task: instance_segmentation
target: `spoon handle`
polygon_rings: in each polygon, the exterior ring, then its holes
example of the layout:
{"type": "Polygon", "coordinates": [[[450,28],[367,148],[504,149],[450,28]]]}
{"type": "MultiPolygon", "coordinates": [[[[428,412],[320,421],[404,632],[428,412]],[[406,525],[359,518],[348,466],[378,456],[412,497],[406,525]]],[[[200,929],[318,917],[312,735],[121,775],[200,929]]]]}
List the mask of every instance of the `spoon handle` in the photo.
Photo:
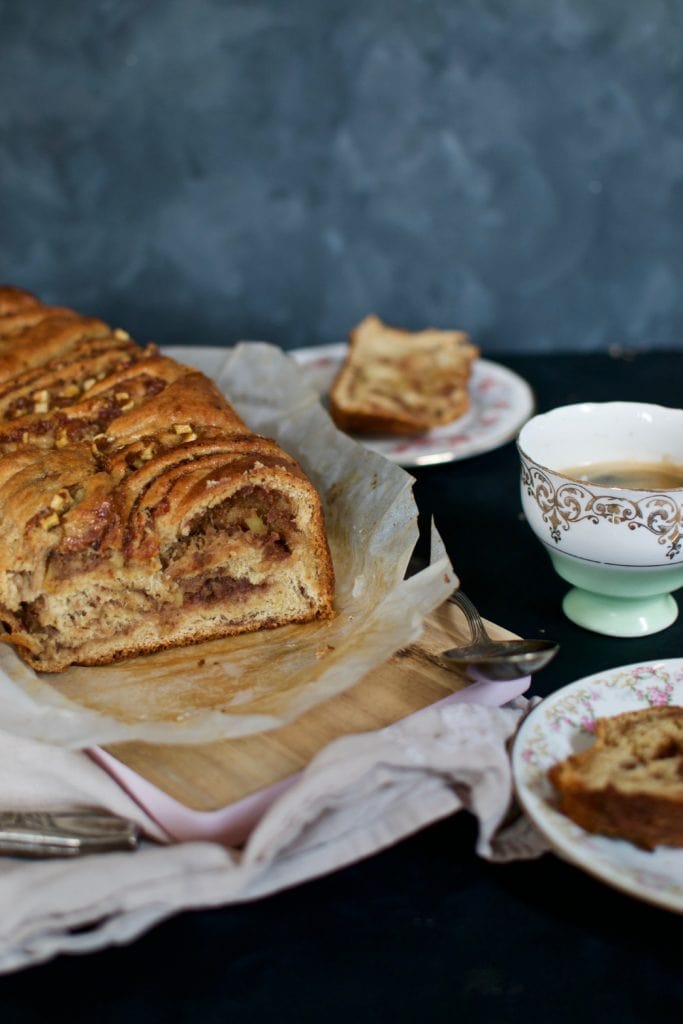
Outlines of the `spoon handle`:
{"type": "Polygon", "coordinates": [[[462,610],[466,617],[471,634],[473,643],[485,642],[489,642],[490,638],[486,631],[480,615],[478,611],[472,602],[462,590],[455,590],[448,600],[458,606],[462,610]]]}
{"type": "Polygon", "coordinates": [[[65,809],[60,810],[28,811],[0,811],[0,854],[29,857],[64,857],[119,850],[133,850],[138,846],[139,830],[133,822],[117,817],[104,810],[84,808],[65,809]]]}

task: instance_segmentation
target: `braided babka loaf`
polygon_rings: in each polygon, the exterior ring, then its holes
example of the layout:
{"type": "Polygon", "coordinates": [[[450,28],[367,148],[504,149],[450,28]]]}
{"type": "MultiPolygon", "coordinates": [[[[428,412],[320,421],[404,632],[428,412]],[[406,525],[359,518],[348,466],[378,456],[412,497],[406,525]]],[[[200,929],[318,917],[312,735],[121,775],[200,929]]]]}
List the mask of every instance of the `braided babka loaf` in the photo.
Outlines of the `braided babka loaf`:
{"type": "Polygon", "coordinates": [[[332,615],[334,578],[319,495],[298,464],[273,441],[251,432],[208,377],[159,354],[156,346],[139,347],[126,332],[65,308],[45,305],[21,288],[0,287],[0,618],[9,641],[25,661],[38,670],[57,673],[72,664],[103,664],[130,655],[332,615]]]}

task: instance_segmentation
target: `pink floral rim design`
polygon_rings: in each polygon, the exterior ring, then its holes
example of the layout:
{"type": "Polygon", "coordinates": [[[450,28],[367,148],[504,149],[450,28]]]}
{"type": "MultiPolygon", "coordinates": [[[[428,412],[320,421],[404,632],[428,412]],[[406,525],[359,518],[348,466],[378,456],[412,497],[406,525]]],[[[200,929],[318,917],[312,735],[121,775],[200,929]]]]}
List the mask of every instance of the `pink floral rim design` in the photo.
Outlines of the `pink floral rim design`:
{"type": "Polygon", "coordinates": [[[643,851],[627,842],[589,834],[559,812],[546,774],[552,764],[592,744],[596,719],[649,706],[683,705],[683,659],[669,659],[624,666],[578,680],[540,702],[522,723],[513,748],[513,773],[518,799],[523,809],[559,855],[609,884],[629,894],[683,914],[683,850],[661,847],[652,852],[643,851]]]}
{"type": "MultiPolygon", "coordinates": [[[[417,436],[406,438],[356,438],[368,448],[405,467],[437,464],[464,459],[494,449],[511,440],[534,412],[533,392],[525,380],[506,367],[485,359],[475,361],[470,383],[471,410],[454,423],[417,436]]],[[[346,344],[338,344],[297,349],[287,353],[305,369],[310,385],[324,398],[346,352],[346,344]]]]}

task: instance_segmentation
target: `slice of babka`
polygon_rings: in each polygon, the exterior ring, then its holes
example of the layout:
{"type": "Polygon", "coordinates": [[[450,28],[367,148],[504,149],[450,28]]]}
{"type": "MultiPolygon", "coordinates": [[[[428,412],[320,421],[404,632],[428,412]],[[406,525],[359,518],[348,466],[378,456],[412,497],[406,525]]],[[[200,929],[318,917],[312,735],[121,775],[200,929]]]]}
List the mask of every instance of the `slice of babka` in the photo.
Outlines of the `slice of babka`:
{"type": "Polygon", "coordinates": [[[339,429],[359,434],[413,435],[450,423],[463,415],[470,408],[469,385],[472,366],[480,352],[465,332],[430,329],[412,332],[389,326],[373,315],[364,318],[350,333],[347,353],[330,389],[330,412],[339,429]]]}
{"type": "Polygon", "coordinates": [[[596,720],[594,745],[553,765],[549,771],[550,780],[557,791],[560,810],[587,831],[627,840],[646,849],[653,849],[659,845],[683,847],[683,707],[667,705],[641,708],[596,720]]]}

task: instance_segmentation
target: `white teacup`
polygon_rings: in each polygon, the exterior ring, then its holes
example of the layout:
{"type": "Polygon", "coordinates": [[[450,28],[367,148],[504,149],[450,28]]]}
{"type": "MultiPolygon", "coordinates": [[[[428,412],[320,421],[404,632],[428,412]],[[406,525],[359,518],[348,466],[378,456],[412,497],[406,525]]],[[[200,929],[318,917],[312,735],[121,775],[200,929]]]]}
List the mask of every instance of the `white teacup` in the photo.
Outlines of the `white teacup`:
{"type": "Polygon", "coordinates": [[[566,616],[578,625],[611,636],[643,636],[666,628],[676,620],[679,611],[671,593],[683,585],[683,410],[633,402],[571,404],[534,417],[521,429],[517,442],[521,465],[522,506],[528,523],[544,545],[558,574],[573,585],[562,603],[566,616]],[[633,480],[621,474],[624,466],[637,464],[673,474],[671,478],[633,480]],[[615,481],[600,482],[599,467],[610,463],[616,472],[615,481]]]}

